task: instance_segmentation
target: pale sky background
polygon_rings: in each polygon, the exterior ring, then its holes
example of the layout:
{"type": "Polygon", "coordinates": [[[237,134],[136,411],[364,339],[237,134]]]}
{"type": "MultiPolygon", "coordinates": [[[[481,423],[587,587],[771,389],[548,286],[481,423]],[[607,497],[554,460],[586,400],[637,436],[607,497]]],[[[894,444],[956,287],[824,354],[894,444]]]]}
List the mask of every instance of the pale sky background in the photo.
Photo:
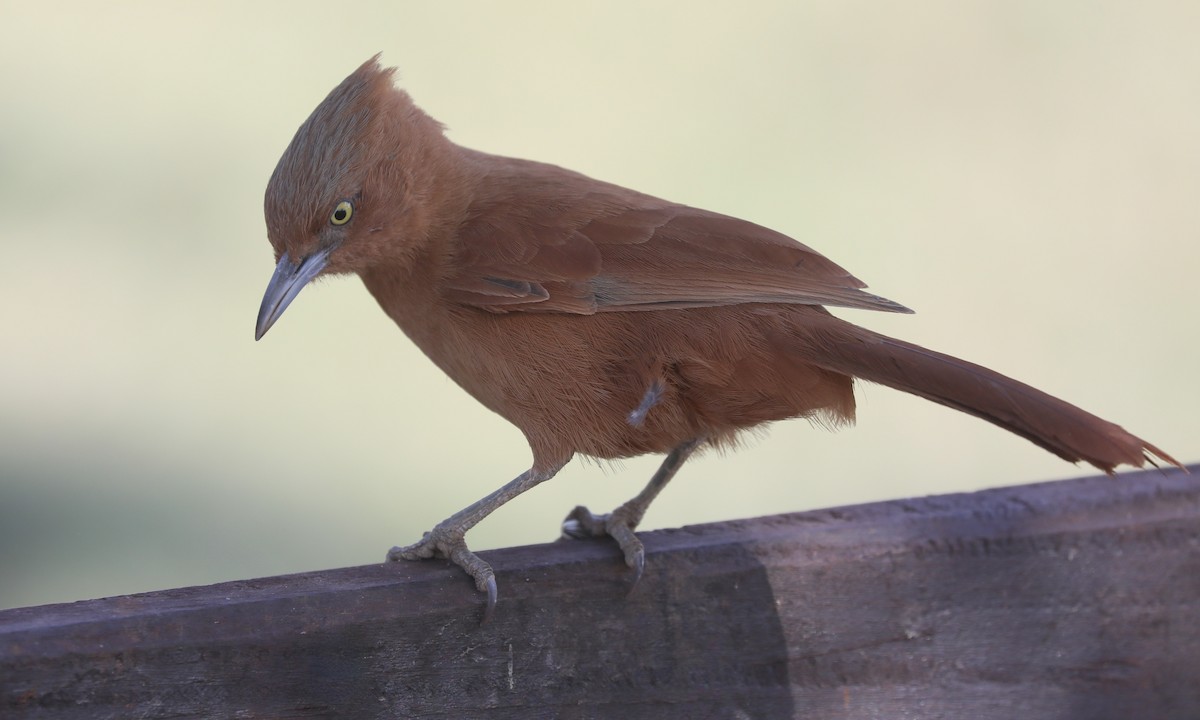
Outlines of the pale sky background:
{"type": "MultiPolygon", "coordinates": [[[[1200,256],[1200,2],[1070,0],[866,2],[542,2],[32,3],[0,1],[0,239],[0,608],[373,562],[527,468],[529,456],[520,434],[441,375],[381,312],[356,278],[331,279],[305,291],[263,342],[253,343],[253,323],[273,263],[260,208],[266,180],[296,128],[332,87],[374,52],[399,69],[400,84],[464,146],[551,162],[669,199],[739,216],[785,232],[821,251],[917,316],[838,312],[875,329],[988,365],[1118,422],[1186,461],[1200,461],[1200,340],[1195,283],[1200,256]]],[[[1091,474],[980,421],[882,387],[860,390],[859,427],[833,434],[799,421],[779,424],[738,454],[692,461],[651,509],[645,529],[1091,474]]],[[[554,481],[509,504],[467,536],[474,549],[552,540],[565,513],[580,502],[605,511],[636,493],[660,460],[647,457],[607,468],[576,461],[554,481]]]]}

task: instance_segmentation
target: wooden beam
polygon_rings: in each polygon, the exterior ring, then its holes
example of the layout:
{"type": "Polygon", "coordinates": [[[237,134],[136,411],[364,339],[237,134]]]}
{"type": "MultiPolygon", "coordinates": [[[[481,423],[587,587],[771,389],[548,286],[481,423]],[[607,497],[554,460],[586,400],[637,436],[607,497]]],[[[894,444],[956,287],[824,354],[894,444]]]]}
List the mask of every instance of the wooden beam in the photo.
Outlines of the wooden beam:
{"type": "Polygon", "coordinates": [[[440,562],[376,565],[0,612],[0,716],[7,718],[327,717],[542,718],[904,718],[1200,718],[1200,475],[1154,471],[889,502],[644,533],[648,570],[636,588],[610,543],[571,541],[481,553],[497,569],[501,599],[492,625],[478,627],[482,600],[464,575],[440,562]]]}

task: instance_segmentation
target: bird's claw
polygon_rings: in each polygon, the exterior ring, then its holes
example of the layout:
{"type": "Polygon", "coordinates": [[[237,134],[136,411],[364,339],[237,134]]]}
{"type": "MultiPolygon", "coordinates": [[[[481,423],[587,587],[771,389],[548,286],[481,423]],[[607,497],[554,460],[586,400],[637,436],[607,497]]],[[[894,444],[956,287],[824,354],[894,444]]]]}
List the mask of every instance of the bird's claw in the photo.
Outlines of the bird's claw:
{"type": "Polygon", "coordinates": [[[634,571],[633,583],[637,583],[643,574],[645,563],[644,545],[634,532],[637,523],[623,505],[609,514],[596,515],[583,506],[577,506],[562,523],[562,533],[566,538],[581,539],[609,536],[616,542],[623,553],[626,565],[634,571]]]}
{"type": "Polygon", "coordinates": [[[481,588],[481,590],[485,590],[487,594],[487,600],[484,612],[480,622],[480,626],[488,625],[494,614],[498,596],[497,584],[494,575],[489,567],[488,575],[486,579],[486,588],[481,588]]]}
{"type": "Polygon", "coordinates": [[[487,594],[487,602],[480,625],[486,625],[492,617],[497,603],[498,593],[497,585],[492,567],[469,549],[465,543],[464,532],[460,529],[437,525],[432,531],[425,533],[422,540],[411,545],[393,547],[387,554],[387,561],[427,559],[437,557],[444,558],[461,568],[474,579],[477,590],[487,594]]]}

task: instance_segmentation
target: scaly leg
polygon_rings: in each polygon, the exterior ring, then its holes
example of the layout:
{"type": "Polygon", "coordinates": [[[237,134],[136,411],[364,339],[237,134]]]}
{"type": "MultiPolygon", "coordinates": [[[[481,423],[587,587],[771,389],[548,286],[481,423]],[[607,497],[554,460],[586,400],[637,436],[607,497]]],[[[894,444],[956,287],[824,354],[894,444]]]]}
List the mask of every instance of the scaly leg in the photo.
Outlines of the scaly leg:
{"type": "Polygon", "coordinates": [[[650,504],[673,477],[685,461],[703,441],[702,437],[685,442],[674,449],[666,458],[644,489],[636,496],[607,515],[594,515],[585,506],[577,506],[565,519],[562,526],[563,534],[569,537],[580,539],[591,537],[610,536],[616,541],[624,554],[626,564],[635,571],[634,583],[640,578],[644,569],[644,546],[634,533],[650,504]]]}
{"type": "Polygon", "coordinates": [[[386,557],[389,561],[425,559],[435,557],[446,558],[466,571],[476,581],[477,590],[487,592],[487,603],[481,624],[486,624],[492,616],[496,605],[498,592],[493,570],[490,565],[469,550],[465,542],[465,533],[497,508],[529,489],[553,477],[562,468],[561,464],[548,470],[530,469],[496,491],[439,523],[418,542],[408,546],[391,548],[386,557]]]}

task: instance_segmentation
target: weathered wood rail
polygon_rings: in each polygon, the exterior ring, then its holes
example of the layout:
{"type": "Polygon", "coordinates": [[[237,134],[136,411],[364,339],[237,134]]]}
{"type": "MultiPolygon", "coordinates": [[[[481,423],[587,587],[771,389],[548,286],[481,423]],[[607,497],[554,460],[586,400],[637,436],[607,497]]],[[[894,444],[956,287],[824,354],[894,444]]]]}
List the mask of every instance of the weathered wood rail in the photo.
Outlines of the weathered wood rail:
{"type": "Polygon", "coordinates": [[[984,718],[1200,718],[1200,473],[1152,471],[849,507],[646,533],[647,575],[630,591],[629,576],[609,543],[572,541],[482,553],[497,569],[502,597],[492,624],[479,628],[481,598],[462,574],[439,563],[376,565],[0,612],[0,716],[7,718],[393,718],[984,718]]]}

